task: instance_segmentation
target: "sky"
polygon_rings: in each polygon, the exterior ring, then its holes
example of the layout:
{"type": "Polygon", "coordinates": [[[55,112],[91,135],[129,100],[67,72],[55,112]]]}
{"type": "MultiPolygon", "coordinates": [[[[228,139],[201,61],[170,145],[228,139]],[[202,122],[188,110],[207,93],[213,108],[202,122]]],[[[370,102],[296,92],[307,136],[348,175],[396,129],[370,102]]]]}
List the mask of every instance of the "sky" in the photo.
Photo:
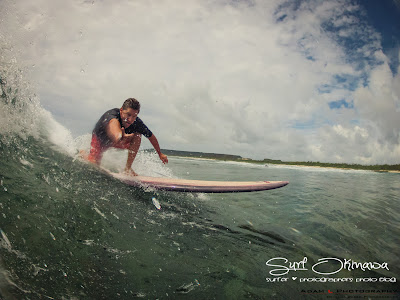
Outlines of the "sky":
{"type": "MultiPolygon", "coordinates": [[[[169,149],[233,154],[255,159],[279,159],[287,161],[311,161],[371,164],[400,164],[400,0],[331,0],[327,1],[273,0],[118,0],[34,0],[0,0],[0,49],[8,49],[34,89],[43,107],[75,137],[91,133],[95,123],[106,110],[121,106],[125,98],[134,97],[142,103],[141,118],[157,137],[162,148],[169,149]]],[[[143,138],[142,148],[151,148],[150,143],[143,138]]]]}

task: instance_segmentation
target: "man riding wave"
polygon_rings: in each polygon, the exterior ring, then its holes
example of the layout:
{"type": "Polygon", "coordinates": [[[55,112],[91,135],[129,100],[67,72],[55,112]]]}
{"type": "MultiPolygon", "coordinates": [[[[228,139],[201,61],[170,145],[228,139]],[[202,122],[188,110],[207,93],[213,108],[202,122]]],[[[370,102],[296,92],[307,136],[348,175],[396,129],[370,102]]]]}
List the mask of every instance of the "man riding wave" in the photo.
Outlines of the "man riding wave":
{"type": "Polygon", "coordinates": [[[104,113],[97,122],[93,131],[91,145],[88,160],[99,165],[101,161],[104,152],[111,147],[122,149],[128,149],[128,156],[124,172],[130,175],[137,176],[136,172],[133,171],[131,167],[141,144],[141,135],[147,137],[159,156],[163,164],[168,163],[168,159],[166,155],[162,153],[157,139],[154,135],[138,116],[140,109],[140,102],[133,98],[127,98],[120,109],[116,108],[110,110],[104,113]]]}

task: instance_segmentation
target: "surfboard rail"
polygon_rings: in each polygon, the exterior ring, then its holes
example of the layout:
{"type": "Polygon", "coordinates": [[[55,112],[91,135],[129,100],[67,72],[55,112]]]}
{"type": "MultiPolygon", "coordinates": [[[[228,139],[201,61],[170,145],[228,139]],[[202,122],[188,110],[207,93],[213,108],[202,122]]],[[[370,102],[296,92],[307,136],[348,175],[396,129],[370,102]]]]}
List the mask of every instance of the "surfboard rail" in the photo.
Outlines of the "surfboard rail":
{"type": "Polygon", "coordinates": [[[118,173],[112,173],[112,176],[131,186],[144,187],[151,187],[159,190],[179,192],[215,193],[251,192],[269,190],[286,186],[290,182],[286,181],[213,181],[191,180],[184,179],[138,176],[133,177],[118,173]]]}

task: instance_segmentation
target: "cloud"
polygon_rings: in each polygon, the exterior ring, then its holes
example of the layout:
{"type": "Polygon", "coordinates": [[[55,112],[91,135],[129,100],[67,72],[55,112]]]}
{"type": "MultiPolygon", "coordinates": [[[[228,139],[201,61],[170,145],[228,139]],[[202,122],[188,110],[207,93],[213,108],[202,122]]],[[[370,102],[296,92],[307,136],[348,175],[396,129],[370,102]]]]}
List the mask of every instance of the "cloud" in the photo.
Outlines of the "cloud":
{"type": "Polygon", "coordinates": [[[400,124],[399,111],[400,98],[399,88],[400,78],[399,76],[393,77],[389,67],[386,63],[372,70],[369,83],[366,87],[361,87],[355,91],[355,104],[358,109],[361,121],[367,125],[377,128],[375,129],[379,134],[378,139],[383,143],[395,144],[399,142],[400,124]]]}
{"type": "Polygon", "coordinates": [[[380,36],[367,22],[362,7],[345,0],[331,1],[199,1],[195,0],[181,1],[62,1],[39,0],[34,2],[20,1],[16,3],[6,0],[2,10],[2,26],[12,41],[18,61],[28,69],[37,88],[42,105],[53,113],[54,117],[75,135],[89,133],[100,115],[107,109],[120,106],[125,98],[135,97],[142,102],[141,117],[156,135],[164,148],[238,154],[246,157],[371,163],[380,162],[398,163],[399,127],[399,76],[391,73],[385,54],[381,51],[380,36]]]}

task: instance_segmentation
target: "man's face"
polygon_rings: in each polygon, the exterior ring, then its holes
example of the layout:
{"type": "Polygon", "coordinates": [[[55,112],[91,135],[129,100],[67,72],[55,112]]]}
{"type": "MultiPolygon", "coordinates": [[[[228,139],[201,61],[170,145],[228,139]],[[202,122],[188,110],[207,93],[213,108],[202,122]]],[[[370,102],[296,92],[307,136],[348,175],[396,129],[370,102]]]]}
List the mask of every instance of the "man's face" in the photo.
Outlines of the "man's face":
{"type": "Polygon", "coordinates": [[[136,119],[139,112],[138,110],[135,110],[131,108],[125,109],[123,111],[122,107],[120,110],[120,114],[122,122],[122,126],[125,128],[128,128],[136,119]]]}

